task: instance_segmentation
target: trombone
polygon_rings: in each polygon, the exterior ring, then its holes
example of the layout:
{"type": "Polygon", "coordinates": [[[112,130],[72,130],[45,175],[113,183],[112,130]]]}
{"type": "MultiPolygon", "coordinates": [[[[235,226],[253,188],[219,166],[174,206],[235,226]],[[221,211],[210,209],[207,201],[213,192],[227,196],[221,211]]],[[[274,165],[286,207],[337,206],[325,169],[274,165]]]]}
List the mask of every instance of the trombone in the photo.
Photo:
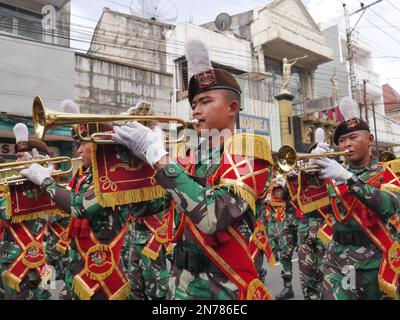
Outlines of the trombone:
{"type": "Polygon", "coordinates": [[[379,162],[383,162],[384,163],[396,160],[397,158],[396,154],[390,151],[385,151],[381,153],[379,157],[379,162]]]}
{"type": "MultiPolygon", "coordinates": [[[[338,152],[334,152],[318,154],[298,154],[292,146],[288,145],[283,145],[277,153],[277,164],[281,170],[286,173],[298,168],[298,162],[311,159],[330,158],[335,158],[341,156],[346,156],[348,153],[348,151],[338,152]]],[[[318,168],[314,166],[309,166],[304,169],[308,172],[313,172],[318,171],[318,168]]]]}
{"type": "MultiPolygon", "coordinates": [[[[56,170],[52,173],[52,177],[67,175],[73,172],[74,167],[73,163],[76,161],[81,161],[82,158],[72,158],[64,156],[60,157],[49,158],[43,159],[33,160],[17,162],[13,162],[0,164],[0,173],[3,175],[11,172],[15,170],[20,170],[27,169],[31,165],[35,163],[42,165],[56,164],[65,163],[71,164],[67,170],[56,170]]],[[[0,178],[0,185],[4,185],[15,184],[27,181],[27,179],[20,174],[14,175],[7,176],[0,178]]]]}
{"type": "MultiPolygon", "coordinates": [[[[163,123],[178,122],[185,130],[192,125],[196,125],[199,123],[197,119],[190,121],[186,121],[182,119],[171,117],[151,116],[129,115],[108,115],[86,114],[73,114],[55,111],[45,108],[40,97],[36,96],[33,103],[33,124],[35,133],[40,140],[43,140],[47,131],[53,128],[61,126],[92,123],[120,121],[136,121],[140,122],[157,121],[163,123]]],[[[81,141],[85,142],[102,143],[107,144],[114,143],[111,139],[111,133],[97,133],[88,137],[82,137],[80,130],[78,130],[78,134],[81,141]]],[[[169,143],[177,143],[183,141],[185,139],[183,138],[169,143]]]]}

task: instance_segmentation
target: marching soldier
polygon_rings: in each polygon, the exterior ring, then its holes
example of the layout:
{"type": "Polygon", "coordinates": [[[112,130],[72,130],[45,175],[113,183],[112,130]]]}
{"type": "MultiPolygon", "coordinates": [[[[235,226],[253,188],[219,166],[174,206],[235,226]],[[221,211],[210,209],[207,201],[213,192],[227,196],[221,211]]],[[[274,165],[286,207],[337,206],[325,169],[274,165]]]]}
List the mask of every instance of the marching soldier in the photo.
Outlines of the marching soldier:
{"type": "MultiPolygon", "coordinates": [[[[58,216],[50,217],[48,225],[47,239],[46,242],[46,256],[49,262],[56,270],[56,279],[65,281],[66,271],[70,262],[69,253],[69,246],[71,240],[68,235],[68,228],[70,220],[70,215],[65,215],[64,217],[58,216]]],[[[64,113],[79,114],[80,112],[79,107],[71,100],[66,100],[62,102],[62,109],[64,113]]],[[[60,298],[64,300],[69,300],[72,298],[65,285],[65,283],[60,291],[60,298]]],[[[77,175],[72,178],[72,184],[67,188],[71,189],[75,181],[79,179],[79,169],[77,175]]]]}
{"type": "Polygon", "coordinates": [[[254,265],[249,254],[249,240],[252,234],[252,227],[257,216],[256,205],[264,197],[269,178],[269,171],[272,160],[268,143],[262,137],[254,138],[245,134],[233,136],[235,121],[240,109],[240,87],[234,77],[224,70],[212,68],[207,50],[201,41],[192,41],[186,45],[186,56],[193,76],[190,81],[189,99],[193,112],[193,117],[199,121],[195,128],[198,134],[207,130],[213,130],[216,145],[210,146],[210,139],[205,139],[198,149],[191,152],[178,148],[178,159],[174,160],[165,149],[163,136],[160,129],[151,130],[137,123],[132,124],[128,127],[114,128],[113,140],[125,145],[138,157],[154,166],[157,173],[155,177],[173,199],[168,213],[165,218],[168,241],[177,242],[174,251],[168,298],[175,299],[269,299],[270,295],[259,279],[258,271],[254,265]],[[214,132],[223,130],[229,138],[224,141],[214,132]],[[238,162],[251,164],[252,170],[246,165],[242,165],[238,170],[238,162]],[[254,145],[245,151],[242,145],[254,145]]]}
{"type": "MultiPolygon", "coordinates": [[[[56,184],[48,169],[35,163],[21,173],[31,181],[47,191],[59,207],[72,216],[68,233],[72,239],[70,247],[70,262],[66,271],[65,283],[68,290],[75,299],[89,300],[126,299],[130,292],[129,284],[121,268],[119,256],[125,232],[124,226],[131,208],[127,206],[119,206],[113,209],[100,206],[93,189],[93,181],[91,143],[80,141],[78,153],[82,158],[82,165],[86,170],[79,176],[71,190],[56,184]]],[[[81,136],[89,136],[96,132],[106,132],[112,130],[112,126],[107,123],[92,124],[75,126],[72,137],[77,138],[77,134],[80,130],[81,136]]]]}
{"type": "MultiPolygon", "coordinates": [[[[331,205],[335,220],[333,226],[333,240],[327,249],[324,270],[323,299],[338,300],[382,299],[385,294],[395,298],[398,294],[398,267],[399,245],[393,238],[387,228],[386,222],[392,216],[400,212],[400,197],[399,193],[381,190],[381,182],[385,175],[384,170],[378,162],[370,157],[370,147],[374,139],[367,124],[354,113],[358,106],[349,98],[344,98],[339,105],[345,120],[336,129],[334,137],[335,144],[339,146],[341,151],[347,151],[347,158],[348,162],[344,167],[334,160],[326,159],[317,160],[317,164],[321,167],[320,178],[327,179],[332,194],[331,205]]],[[[322,149],[320,153],[324,152],[324,146],[320,144],[316,147],[322,149]]]]}
{"type": "MultiPolygon", "coordinates": [[[[298,231],[300,245],[298,250],[299,268],[299,274],[303,295],[305,300],[320,300],[322,294],[323,272],[323,261],[326,249],[325,245],[318,236],[320,228],[324,226],[325,222],[324,218],[318,210],[316,210],[309,213],[303,214],[299,222],[298,231]]],[[[317,147],[316,143],[310,150],[310,154],[317,147]]],[[[317,131],[316,136],[318,135],[318,131],[323,130],[319,128],[317,131]]],[[[318,141],[317,136],[315,141],[318,141]]]]}
{"type": "MultiPolygon", "coordinates": [[[[166,300],[169,275],[166,260],[166,251],[163,246],[159,253],[156,253],[152,250],[147,250],[154,236],[152,222],[156,222],[162,220],[163,210],[159,214],[151,217],[137,218],[132,215],[129,220],[128,225],[127,232],[121,254],[123,261],[125,272],[132,288],[132,291],[129,298],[133,300],[166,300]]],[[[150,104],[143,100],[138,102],[135,106],[128,109],[127,114],[143,116],[156,115],[150,104]]],[[[148,125],[153,126],[153,123],[149,122],[148,125]]]]}
{"type": "Polygon", "coordinates": [[[296,208],[292,200],[288,189],[286,185],[286,179],[283,175],[277,178],[277,182],[283,189],[283,198],[286,202],[284,219],[281,231],[279,236],[280,244],[280,262],[282,266],[281,276],[284,283],[284,287],[280,293],[276,297],[277,300],[287,300],[295,297],[292,286],[293,271],[292,262],[293,253],[298,245],[298,220],[296,216],[296,208]]]}
{"type": "MultiPolygon", "coordinates": [[[[33,213],[27,208],[22,208],[24,200],[21,200],[21,208],[15,209],[11,203],[11,195],[8,200],[4,197],[0,199],[0,208],[1,218],[4,222],[4,236],[0,244],[0,270],[2,277],[2,282],[4,289],[4,296],[6,300],[44,300],[49,298],[50,294],[47,290],[43,289],[42,284],[46,282],[50,277],[50,272],[45,258],[43,238],[45,236],[47,220],[44,213],[33,213]],[[17,211],[26,213],[24,215],[14,216],[17,211]]],[[[45,143],[38,141],[29,139],[29,134],[28,129],[25,124],[19,123],[14,126],[14,132],[16,140],[15,149],[17,156],[17,161],[27,161],[32,159],[42,159],[50,153],[45,143]]],[[[37,190],[27,188],[18,193],[19,197],[27,196],[27,202],[29,198],[34,199],[38,197],[37,190]]]]}
{"type": "Polygon", "coordinates": [[[276,210],[271,204],[271,190],[270,188],[266,197],[264,206],[266,207],[266,214],[267,232],[268,238],[276,261],[279,261],[280,248],[279,245],[279,236],[282,222],[279,218],[276,210]]]}

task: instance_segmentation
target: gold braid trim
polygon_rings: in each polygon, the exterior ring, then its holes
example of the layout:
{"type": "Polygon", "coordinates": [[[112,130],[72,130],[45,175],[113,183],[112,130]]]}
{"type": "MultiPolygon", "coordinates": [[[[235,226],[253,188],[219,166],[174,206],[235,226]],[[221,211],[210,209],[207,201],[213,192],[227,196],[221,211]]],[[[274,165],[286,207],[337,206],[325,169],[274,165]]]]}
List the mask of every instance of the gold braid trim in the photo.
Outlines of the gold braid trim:
{"type": "Polygon", "coordinates": [[[144,255],[151,259],[151,260],[156,261],[158,259],[159,255],[160,254],[154,251],[149,249],[148,247],[144,247],[144,249],[140,252],[144,255]]]}
{"type": "Polygon", "coordinates": [[[2,274],[2,279],[6,285],[17,292],[20,292],[20,284],[22,280],[23,279],[20,279],[11,273],[7,270],[2,274]]]}
{"type": "Polygon", "coordinates": [[[160,186],[156,186],[132,190],[115,192],[107,193],[102,193],[101,191],[99,174],[97,169],[98,165],[96,154],[97,147],[96,144],[92,144],[91,153],[92,160],[93,164],[92,167],[95,194],[99,204],[103,207],[110,207],[114,208],[120,205],[127,205],[133,203],[145,202],[156,199],[165,197],[166,191],[160,186]]]}
{"type": "Polygon", "coordinates": [[[130,282],[125,282],[118,291],[111,296],[109,300],[127,300],[129,295],[131,292],[131,287],[129,283],[130,282]]]}
{"type": "Polygon", "coordinates": [[[14,223],[19,223],[30,220],[40,219],[55,216],[63,216],[63,215],[60,209],[49,209],[51,210],[46,210],[39,212],[29,214],[25,214],[20,216],[12,217],[11,219],[11,223],[16,224],[14,223]]]}
{"type": "Polygon", "coordinates": [[[57,243],[55,247],[57,251],[64,255],[65,255],[66,251],[67,251],[68,247],[60,244],[61,243],[57,243]]]}
{"type": "Polygon", "coordinates": [[[213,189],[218,189],[222,187],[228,187],[228,191],[232,191],[231,190],[232,187],[235,194],[240,196],[250,207],[254,214],[256,214],[256,198],[248,191],[242,187],[238,186],[239,185],[227,184],[221,184],[217,186],[213,189]]]}
{"type": "Polygon", "coordinates": [[[393,184],[384,184],[382,185],[381,186],[381,191],[398,192],[400,192],[400,187],[393,184]]]}
{"type": "Polygon", "coordinates": [[[272,155],[270,145],[267,138],[260,135],[245,133],[242,133],[231,136],[225,145],[225,150],[228,154],[244,156],[249,157],[253,157],[258,159],[267,161],[271,164],[275,163],[273,162],[272,155]]]}
{"type": "Polygon", "coordinates": [[[387,169],[388,167],[395,173],[400,173],[400,159],[397,159],[389,162],[387,162],[382,165],[384,169],[387,169]]]}
{"type": "Polygon", "coordinates": [[[274,269],[276,264],[276,260],[274,254],[272,253],[270,258],[268,262],[270,267],[273,269],[274,269]]]}
{"type": "Polygon", "coordinates": [[[397,292],[397,288],[396,286],[391,284],[386,281],[379,275],[378,278],[378,282],[380,291],[381,291],[390,297],[395,300],[399,300],[399,297],[397,292]]]}
{"type": "Polygon", "coordinates": [[[90,288],[83,280],[79,274],[74,277],[74,278],[72,286],[72,291],[82,300],[90,300],[93,295],[94,295],[95,291],[90,288]]]}
{"type": "Polygon", "coordinates": [[[98,244],[93,246],[86,252],[85,261],[84,273],[92,280],[101,281],[105,279],[111,275],[116,267],[112,250],[108,245],[98,244]],[[95,273],[90,271],[88,265],[89,257],[91,253],[96,251],[105,252],[110,252],[111,258],[111,262],[112,266],[106,271],[102,273],[95,273]]]}
{"type": "Polygon", "coordinates": [[[321,227],[318,231],[317,236],[325,246],[327,246],[331,243],[332,239],[332,238],[325,233],[322,229],[321,227]]]}

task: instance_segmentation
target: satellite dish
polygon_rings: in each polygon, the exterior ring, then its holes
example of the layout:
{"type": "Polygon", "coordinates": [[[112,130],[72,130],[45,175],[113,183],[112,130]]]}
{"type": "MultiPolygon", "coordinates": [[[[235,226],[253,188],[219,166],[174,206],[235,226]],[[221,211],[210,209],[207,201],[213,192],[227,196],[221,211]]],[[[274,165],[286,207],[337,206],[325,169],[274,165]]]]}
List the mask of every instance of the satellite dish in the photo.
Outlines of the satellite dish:
{"type": "Polygon", "coordinates": [[[229,29],[232,23],[232,20],[229,14],[225,13],[221,13],[216,17],[215,24],[216,28],[220,31],[225,31],[229,29]]]}
{"type": "Polygon", "coordinates": [[[132,0],[129,8],[132,15],[138,16],[157,21],[168,22],[175,22],[178,17],[178,9],[174,3],[170,0],[132,0]]]}

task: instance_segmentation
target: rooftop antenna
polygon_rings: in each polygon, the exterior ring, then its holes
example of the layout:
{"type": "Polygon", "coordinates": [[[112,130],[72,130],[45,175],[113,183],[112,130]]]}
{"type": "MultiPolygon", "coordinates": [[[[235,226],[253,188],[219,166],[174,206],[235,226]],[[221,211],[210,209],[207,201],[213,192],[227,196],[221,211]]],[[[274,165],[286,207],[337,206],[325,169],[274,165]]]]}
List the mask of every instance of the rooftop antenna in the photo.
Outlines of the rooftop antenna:
{"type": "Polygon", "coordinates": [[[178,17],[178,9],[172,0],[132,0],[129,7],[131,15],[139,16],[144,18],[162,22],[171,23],[175,22],[178,17]]]}

